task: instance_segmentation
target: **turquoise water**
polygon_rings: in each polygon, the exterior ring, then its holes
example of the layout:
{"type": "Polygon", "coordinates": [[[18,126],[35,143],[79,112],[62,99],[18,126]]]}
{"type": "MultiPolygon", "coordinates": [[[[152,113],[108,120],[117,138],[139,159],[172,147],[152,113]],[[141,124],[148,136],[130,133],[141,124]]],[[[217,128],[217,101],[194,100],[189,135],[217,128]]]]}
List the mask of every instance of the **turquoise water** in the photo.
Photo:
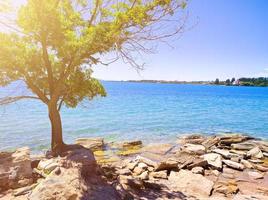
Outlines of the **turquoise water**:
{"type": "MultiPolygon", "coordinates": [[[[108,94],[107,98],[98,98],[89,103],[87,102],[75,109],[70,109],[64,108],[62,111],[62,117],[64,133],[64,138],[67,143],[71,143],[78,137],[105,137],[108,141],[121,140],[141,139],[145,142],[167,142],[174,141],[177,135],[188,133],[197,133],[212,134],[222,132],[236,132],[249,134],[257,137],[268,138],[268,88],[254,87],[232,87],[200,85],[159,84],[145,83],[112,82],[103,82],[108,94]]],[[[26,100],[8,106],[0,107],[0,149],[8,149],[23,146],[29,146],[35,150],[41,150],[49,147],[50,139],[50,127],[46,107],[35,100],[26,100]]],[[[1,95],[12,93],[15,87],[18,92],[21,86],[17,85],[10,88],[0,90],[1,95]]]]}

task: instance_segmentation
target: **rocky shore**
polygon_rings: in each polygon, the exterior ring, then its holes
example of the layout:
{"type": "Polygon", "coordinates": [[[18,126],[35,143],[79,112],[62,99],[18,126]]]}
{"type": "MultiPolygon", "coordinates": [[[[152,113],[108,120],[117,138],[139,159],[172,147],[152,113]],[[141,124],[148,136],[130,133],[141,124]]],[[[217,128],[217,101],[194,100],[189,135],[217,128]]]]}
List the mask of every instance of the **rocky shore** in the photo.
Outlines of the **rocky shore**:
{"type": "Polygon", "coordinates": [[[15,200],[21,200],[28,199],[33,200],[44,199],[48,200],[61,199],[71,200],[80,199],[97,199],[101,200],[126,199],[202,199],[224,200],[226,199],[245,200],[251,199],[262,200],[268,199],[268,142],[244,135],[233,134],[211,136],[197,135],[187,135],[178,137],[177,141],[172,144],[157,144],[143,145],[141,141],[133,141],[118,143],[107,143],[101,138],[81,138],[76,140],[76,145],[74,145],[60,157],[52,157],[48,151],[45,155],[30,155],[30,149],[25,147],[18,149],[14,152],[0,152],[0,199],[15,200]]]}

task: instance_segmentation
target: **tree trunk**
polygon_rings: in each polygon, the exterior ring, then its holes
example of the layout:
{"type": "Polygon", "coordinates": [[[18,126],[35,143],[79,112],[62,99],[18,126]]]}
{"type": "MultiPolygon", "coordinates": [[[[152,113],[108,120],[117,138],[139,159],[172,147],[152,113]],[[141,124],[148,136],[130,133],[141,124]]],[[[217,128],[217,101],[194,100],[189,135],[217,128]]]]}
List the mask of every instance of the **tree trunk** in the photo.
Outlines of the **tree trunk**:
{"type": "Polygon", "coordinates": [[[48,106],[49,112],[49,116],[51,124],[51,149],[53,153],[57,155],[60,154],[64,147],[63,137],[62,136],[62,126],[61,117],[59,112],[57,108],[57,104],[51,104],[48,106]]]}

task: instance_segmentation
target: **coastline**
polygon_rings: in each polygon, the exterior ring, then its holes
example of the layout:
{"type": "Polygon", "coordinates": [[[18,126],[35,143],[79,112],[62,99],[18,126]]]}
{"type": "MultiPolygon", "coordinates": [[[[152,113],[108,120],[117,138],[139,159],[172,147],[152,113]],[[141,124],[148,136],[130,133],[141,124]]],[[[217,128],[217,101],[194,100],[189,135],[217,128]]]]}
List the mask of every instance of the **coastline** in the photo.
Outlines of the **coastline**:
{"type": "Polygon", "coordinates": [[[157,80],[103,80],[101,81],[117,82],[121,82],[138,83],[145,83],[162,84],[173,84],[190,85],[206,85],[217,86],[240,87],[259,87],[263,88],[268,87],[268,85],[260,85],[242,84],[241,85],[235,84],[227,85],[223,83],[219,84],[215,84],[214,81],[175,81],[157,80]]]}
{"type": "MultiPolygon", "coordinates": [[[[77,184],[83,183],[85,188],[96,195],[95,200],[107,195],[112,199],[136,199],[143,198],[151,199],[156,194],[158,198],[169,199],[166,195],[173,199],[244,199],[248,198],[265,199],[268,194],[268,142],[248,136],[235,134],[209,136],[199,135],[186,135],[178,137],[175,144],[165,143],[144,145],[140,140],[125,142],[106,142],[101,138],[81,138],[76,140],[76,145],[80,145],[84,148],[71,150],[61,157],[53,158],[48,151],[46,155],[30,155],[30,150],[25,147],[7,155],[16,154],[17,165],[22,165],[24,170],[17,173],[17,178],[10,179],[10,173],[6,180],[9,184],[3,184],[3,171],[0,177],[1,186],[11,184],[11,188],[2,189],[0,199],[40,199],[44,198],[53,199],[53,191],[58,191],[56,198],[66,198],[76,190],[77,196],[73,199],[80,199],[79,195],[84,195],[75,185],[68,185],[68,181],[76,176],[80,177],[77,184]],[[104,190],[93,189],[96,185],[104,190]],[[82,171],[86,170],[86,175],[81,175],[82,171]],[[60,187],[62,183],[67,190],[60,187]],[[95,181],[90,181],[93,176],[95,181]],[[197,182],[202,181],[202,186],[197,182]]],[[[6,161],[7,153],[1,152],[0,157],[2,165],[11,166],[3,161],[3,155],[6,161]]],[[[7,173],[14,171],[14,164],[7,173]]]]}

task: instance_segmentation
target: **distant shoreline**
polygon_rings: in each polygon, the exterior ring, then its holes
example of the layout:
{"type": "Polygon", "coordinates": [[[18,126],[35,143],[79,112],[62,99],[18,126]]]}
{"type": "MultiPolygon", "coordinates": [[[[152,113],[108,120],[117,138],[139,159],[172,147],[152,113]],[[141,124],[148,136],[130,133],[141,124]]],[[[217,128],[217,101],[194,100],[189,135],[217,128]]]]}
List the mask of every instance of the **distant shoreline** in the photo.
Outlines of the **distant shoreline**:
{"type": "Polygon", "coordinates": [[[157,80],[129,80],[125,82],[130,82],[145,83],[155,83],[170,84],[189,84],[204,85],[209,85],[214,83],[207,81],[173,81],[157,80]]]}
{"type": "Polygon", "coordinates": [[[228,85],[221,83],[216,85],[214,81],[174,81],[156,80],[104,80],[102,81],[117,82],[122,82],[139,83],[150,83],[167,84],[180,84],[197,85],[208,85],[221,86],[225,86],[248,87],[268,87],[268,85],[251,85],[243,84],[245,85],[239,84],[241,85],[236,84],[232,84],[228,85]]]}

